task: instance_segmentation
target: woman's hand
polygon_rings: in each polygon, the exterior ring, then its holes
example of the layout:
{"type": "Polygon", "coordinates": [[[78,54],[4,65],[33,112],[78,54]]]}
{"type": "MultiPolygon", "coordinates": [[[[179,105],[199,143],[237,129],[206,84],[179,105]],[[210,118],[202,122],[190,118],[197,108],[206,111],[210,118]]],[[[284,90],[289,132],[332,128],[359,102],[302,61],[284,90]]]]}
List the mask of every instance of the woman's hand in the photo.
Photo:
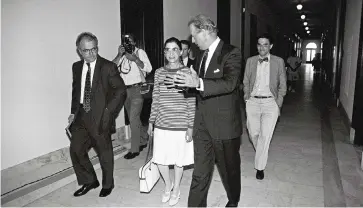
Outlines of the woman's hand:
{"type": "Polygon", "coordinates": [[[152,136],[153,134],[153,125],[151,124],[149,124],[147,132],[149,136],[152,136]]]}
{"type": "Polygon", "coordinates": [[[186,132],[185,138],[186,140],[186,142],[190,142],[194,139],[192,137],[193,135],[193,129],[192,128],[188,128],[186,132]]]}

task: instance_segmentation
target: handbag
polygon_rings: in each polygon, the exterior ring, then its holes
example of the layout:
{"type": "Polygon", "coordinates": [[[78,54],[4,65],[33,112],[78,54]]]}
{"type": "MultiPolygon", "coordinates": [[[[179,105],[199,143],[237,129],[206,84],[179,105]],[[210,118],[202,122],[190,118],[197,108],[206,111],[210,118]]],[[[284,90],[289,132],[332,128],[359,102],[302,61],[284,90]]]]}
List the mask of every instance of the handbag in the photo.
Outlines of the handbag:
{"type": "Polygon", "coordinates": [[[152,156],[150,159],[149,156],[151,153],[152,141],[153,139],[150,135],[149,140],[149,145],[145,163],[139,170],[140,190],[141,193],[150,193],[150,192],[156,184],[160,178],[160,174],[158,168],[156,164],[152,162],[152,156]]]}

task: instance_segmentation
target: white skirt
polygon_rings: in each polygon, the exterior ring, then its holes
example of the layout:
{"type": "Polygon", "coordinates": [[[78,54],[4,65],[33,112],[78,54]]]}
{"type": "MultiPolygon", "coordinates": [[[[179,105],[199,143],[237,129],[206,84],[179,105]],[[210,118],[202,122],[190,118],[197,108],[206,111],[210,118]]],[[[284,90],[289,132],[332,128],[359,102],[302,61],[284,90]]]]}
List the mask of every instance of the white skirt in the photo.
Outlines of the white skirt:
{"type": "Polygon", "coordinates": [[[194,162],[194,156],[193,141],[189,142],[186,142],[185,137],[186,131],[174,131],[166,130],[155,128],[154,130],[153,153],[153,157],[152,161],[157,164],[164,165],[176,165],[180,167],[193,164],[194,162]]]}

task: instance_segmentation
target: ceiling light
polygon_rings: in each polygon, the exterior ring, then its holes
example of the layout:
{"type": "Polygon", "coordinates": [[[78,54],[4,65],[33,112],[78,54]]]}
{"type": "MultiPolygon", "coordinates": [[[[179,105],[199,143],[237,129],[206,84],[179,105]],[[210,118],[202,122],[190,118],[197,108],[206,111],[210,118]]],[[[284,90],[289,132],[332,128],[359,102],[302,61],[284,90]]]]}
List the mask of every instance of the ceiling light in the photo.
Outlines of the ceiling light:
{"type": "Polygon", "coordinates": [[[305,27],[305,30],[309,30],[309,27],[305,27]]]}
{"type": "Polygon", "coordinates": [[[303,6],[301,5],[303,4],[299,4],[295,7],[299,10],[301,10],[303,6]]]}
{"type": "Polygon", "coordinates": [[[308,23],[306,22],[305,22],[303,23],[305,27],[308,23]]]}
{"type": "Polygon", "coordinates": [[[301,19],[305,19],[307,17],[305,15],[301,15],[301,19]]]}
{"type": "Polygon", "coordinates": [[[308,35],[310,32],[311,31],[307,31],[308,35]]]}

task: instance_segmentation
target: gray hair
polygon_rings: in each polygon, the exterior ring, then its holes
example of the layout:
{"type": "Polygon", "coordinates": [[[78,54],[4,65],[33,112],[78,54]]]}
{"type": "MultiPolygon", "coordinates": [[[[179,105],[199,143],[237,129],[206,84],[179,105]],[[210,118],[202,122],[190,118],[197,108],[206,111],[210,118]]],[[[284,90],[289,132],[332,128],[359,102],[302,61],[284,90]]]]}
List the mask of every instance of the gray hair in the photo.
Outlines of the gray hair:
{"type": "Polygon", "coordinates": [[[89,41],[95,41],[97,47],[98,45],[98,40],[96,36],[89,32],[81,32],[83,33],[79,34],[76,40],[76,46],[79,47],[80,43],[83,39],[85,39],[89,41]]]}
{"type": "Polygon", "coordinates": [[[203,29],[208,31],[212,33],[217,33],[218,31],[216,24],[215,24],[211,18],[205,15],[201,14],[198,15],[194,17],[188,22],[188,26],[190,26],[192,23],[198,30],[202,30],[203,29]]]}

